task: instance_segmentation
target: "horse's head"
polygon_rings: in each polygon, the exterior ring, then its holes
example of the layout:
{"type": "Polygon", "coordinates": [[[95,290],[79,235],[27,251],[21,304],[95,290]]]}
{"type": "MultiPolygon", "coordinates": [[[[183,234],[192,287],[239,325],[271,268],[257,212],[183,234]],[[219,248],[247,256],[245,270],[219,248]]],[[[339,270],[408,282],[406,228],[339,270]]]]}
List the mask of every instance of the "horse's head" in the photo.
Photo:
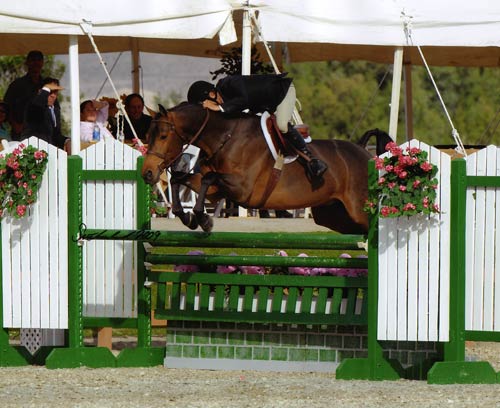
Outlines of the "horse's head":
{"type": "Polygon", "coordinates": [[[142,169],[142,176],[147,184],[155,184],[158,180],[162,171],[171,166],[174,162],[181,154],[185,144],[192,144],[204,128],[206,121],[200,126],[200,113],[203,109],[194,107],[198,114],[193,115],[193,109],[185,109],[191,106],[183,104],[168,110],[159,104],[159,112],[155,114],[148,132],[148,148],[142,169]]]}

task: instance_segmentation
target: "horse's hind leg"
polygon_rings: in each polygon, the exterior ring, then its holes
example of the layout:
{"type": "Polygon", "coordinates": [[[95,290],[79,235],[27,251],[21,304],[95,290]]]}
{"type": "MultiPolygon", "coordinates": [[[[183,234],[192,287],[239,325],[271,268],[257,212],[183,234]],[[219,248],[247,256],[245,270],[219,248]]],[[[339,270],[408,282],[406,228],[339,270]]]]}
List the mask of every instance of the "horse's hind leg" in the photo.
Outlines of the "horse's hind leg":
{"type": "Polygon", "coordinates": [[[205,200],[209,187],[216,183],[218,176],[215,172],[209,172],[203,176],[199,193],[197,200],[193,209],[193,211],[200,226],[206,232],[211,232],[213,225],[213,219],[205,211],[205,200]]]}
{"type": "Polygon", "coordinates": [[[171,180],[172,200],[172,213],[179,218],[184,225],[193,230],[197,228],[199,224],[195,215],[191,212],[185,212],[182,206],[180,198],[180,188],[186,181],[186,179],[190,176],[185,173],[174,173],[171,180]]]}
{"type": "Polygon", "coordinates": [[[348,234],[363,234],[367,232],[367,225],[366,227],[362,224],[356,223],[350,216],[342,202],[336,201],[331,204],[312,208],[312,213],[315,223],[335,231],[348,234]]]}

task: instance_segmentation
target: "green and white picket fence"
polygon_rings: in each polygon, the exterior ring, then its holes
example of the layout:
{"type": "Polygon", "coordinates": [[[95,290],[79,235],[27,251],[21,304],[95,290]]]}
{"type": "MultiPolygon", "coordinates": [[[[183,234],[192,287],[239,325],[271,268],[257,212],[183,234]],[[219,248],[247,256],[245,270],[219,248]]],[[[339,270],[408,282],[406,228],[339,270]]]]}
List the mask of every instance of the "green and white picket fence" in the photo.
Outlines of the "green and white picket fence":
{"type": "MultiPolygon", "coordinates": [[[[23,364],[31,360],[23,350],[9,346],[8,328],[67,329],[66,345],[53,349],[43,349],[37,361],[45,361],[48,367],[59,367],[162,364],[166,348],[151,346],[151,284],[158,285],[158,313],[170,320],[263,322],[267,311],[271,324],[367,324],[367,351],[363,358],[344,359],[337,371],[338,378],[394,379],[419,370],[404,369],[388,357],[388,343],[443,343],[442,358],[427,372],[423,364],[419,369],[430,382],[497,382],[496,374],[488,363],[465,361],[465,340],[497,340],[500,320],[499,256],[496,243],[499,229],[495,203],[500,197],[499,152],[492,146],[464,158],[451,161],[448,155],[417,141],[409,143],[428,151],[431,162],[439,166],[439,196],[440,214],[394,219],[373,219],[368,238],[368,282],[354,284],[324,277],[297,278],[276,282],[269,276],[193,276],[193,287],[187,275],[147,273],[143,261],[162,261],[144,253],[141,241],[162,243],[168,246],[187,246],[218,239],[216,232],[208,240],[205,234],[190,233],[176,244],[176,233],[150,231],[146,189],[137,170],[138,152],[113,140],[98,143],[76,156],[66,157],[65,153],[32,138],[27,141],[49,151],[49,164],[38,202],[30,209],[30,217],[22,221],[3,219],[2,224],[2,329],[0,333],[0,364],[5,365],[23,364]],[[83,327],[128,327],[138,329],[138,347],[121,353],[117,360],[107,349],[83,346],[83,327]],[[317,306],[330,301],[325,294],[335,284],[366,289],[358,316],[340,318],[316,313],[317,306]],[[296,286],[287,296],[301,301],[282,308],[270,296],[275,294],[274,287],[296,286]],[[194,305],[196,296],[203,310],[187,310],[186,305],[194,305]],[[303,305],[316,308],[302,314],[303,305]],[[246,311],[241,316],[227,310],[246,311]],[[312,279],[310,289],[305,279],[312,279]]],[[[224,263],[219,259],[203,259],[204,264],[224,263]]],[[[273,237],[276,248],[286,237],[273,237]]],[[[378,174],[372,167],[370,178],[378,174]]]]}

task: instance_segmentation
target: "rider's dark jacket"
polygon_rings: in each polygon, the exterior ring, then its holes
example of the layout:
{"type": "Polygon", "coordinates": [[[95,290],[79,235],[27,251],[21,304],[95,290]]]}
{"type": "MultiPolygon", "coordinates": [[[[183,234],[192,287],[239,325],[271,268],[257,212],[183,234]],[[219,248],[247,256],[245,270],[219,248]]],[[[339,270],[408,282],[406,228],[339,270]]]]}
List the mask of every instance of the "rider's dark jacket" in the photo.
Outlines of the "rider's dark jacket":
{"type": "Polygon", "coordinates": [[[272,74],[264,75],[252,75],[248,76],[236,75],[227,76],[216,83],[216,89],[221,95],[223,99],[222,107],[225,113],[237,113],[249,108],[252,113],[261,113],[265,111],[273,113],[284,98],[292,82],[292,78],[286,78],[287,73],[276,75],[272,74]]]}

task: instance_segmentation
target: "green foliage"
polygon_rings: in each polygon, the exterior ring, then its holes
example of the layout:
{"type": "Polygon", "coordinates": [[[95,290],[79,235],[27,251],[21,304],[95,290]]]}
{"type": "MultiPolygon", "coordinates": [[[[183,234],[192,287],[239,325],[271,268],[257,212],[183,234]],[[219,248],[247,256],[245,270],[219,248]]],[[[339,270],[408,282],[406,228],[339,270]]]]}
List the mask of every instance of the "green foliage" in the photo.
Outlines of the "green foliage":
{"type": "MultiPolygon", "coordinates": [[[[220,76],[234,75],[242,73],[242,47],[234,47],[228,52],[223,52],[221,60],[221,68],[215,71],[209,71],[212,76],[212,80],[216,79],[220,76]]],[[[273,68],[268,64],[263,63],[260,58],[260,54],[255,47],[252,47],[251,52],[251,74],[259,74],[274,73],[273,68]]]]}
{"type": "Polygon", "coordinates": [[[172,107],[177,105],[183,100],[182,96],[179,92],[173,91],[169,93],[169,94],[166,98],[161,96],[160,94],[156,94],[153,99],[154,103],[154,106],[148,108],[155,110],[156,112],[158,109],[158,105],[160,104],[166,108],[172,107]]]}
{"type": "MultiPolygon", "coordinates": [[[[387,75],[379,90],[379,84],[387,70],[391,71],[393,67],[360,61],[343,63],[339,62],[320,62],[293,64],[286,67],[297,88],[297,96],[302,106],[302,118],[310,127],[313,138],[320,139],[336,138],[356,141],[366,130],[376,128],[388,130],[392,81],[392,72],[387,75]]],[[[500,115],[496,113],[500,108],[500,71],[495,68],[475,68],[431,67],[431,71],[454,124],[465,144],[500,144],[500,115]]],[[[451,128],[426,70],[422,67],[412,67],[412,89],[414,137],[431,145],[442,144],[455,144],[451,134],[451,128]]],[[[398,131],[398,142],[406,139],[404,107],[404,83],[401,90],[398,131]]]]}
{"type": "Polygon", "coordinates": [[[436,176],[438,168],[427,161],[428,153],[415,147],[402,149],[395,143],[388,143],[387,148],[391,155],[375,159],[375,168],[383,172],[381,176],[369,185],[369,197],[365,204],[365,211],[374,214],[380,212],[380,217],[397,217],[407,215],[438,213],[440,208],[435,204],[437,184],[436,176]]]}
{"type": "Polygon", "coordinates": [[[16,218],[22,218],[27,212],[27,207],[36,201],[37,196],[48,161],[47,154],[44,150],[39,150],[33,146],[25,146],[21,144],[20,146],[4,156],[0,156],[0,218],[8,214],[16,218]]]}

